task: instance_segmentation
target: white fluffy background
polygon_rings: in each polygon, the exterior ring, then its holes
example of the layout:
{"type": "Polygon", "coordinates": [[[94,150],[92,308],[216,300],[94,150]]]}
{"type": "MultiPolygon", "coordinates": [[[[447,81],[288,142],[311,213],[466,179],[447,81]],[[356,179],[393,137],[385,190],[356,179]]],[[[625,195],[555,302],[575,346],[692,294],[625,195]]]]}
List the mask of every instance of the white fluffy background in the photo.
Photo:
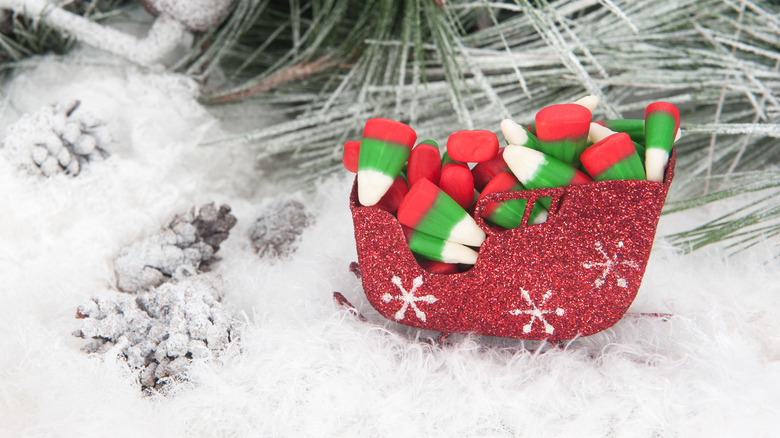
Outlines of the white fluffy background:
{"type": "MultiPolygon", "coordinates": [[[[142,71],[121,63],[85,65],[75,54],[63,59],[53,58],[34,68],[22,69],[1,89],[7,99],[0,115],[0,128],[46,104],[65,99],[82,99],[84,108],[107,121],[118,140],[108,161],[94,165],[79,177],[30,178],[18,173],[0,157],[0,436],[398,436],[686,436],[777,436],[780,401],[780,267],[765,244],[737,258],[726,259],[714,250],[681,256],[658,238],[634,311],[674,312],[672,320],[625,319],[609,330],[553,350],[535,343],[460,335],[441,348],[425,342],[433,333],[420,333],[381,319],[367,304],[359,283],[346,268],[356,257],[347,199],[352,179],[346,174],[335,175],[309,194],[298,194],[316,214],[316,223],[305,231],[294,259],[275,263],[259,260],[252,251],[246,232],[267,198],[285,190],[256,172],[245,148],[201,147],[197,143],[220,134],[220,122],[195,101],[196,85],[174,75],[142,71]],[[112,263],[121,248],[163,226],[174,214],[212,200],[231,205],[240,222],[220,249],[223,260],[214,267],[227,283],[226,305],[247,316],[241,355],[227,358],[224,364],[194,364],[191,383],[176,387],[172,396],[144,397],[118,361],[87,356],[78,349],[85,342],[70,335],[79,324],[74,317],[76,306],[94,295],[114,293],[112,263]],[[364,324],[333,304],[330,293],[341,290],[371,321],[364,324]]],[[[714,209],[662,217],[659,235],[719,213],[714,209]]],[[[270,116],[260,107],[247,122],[259,124],[270,116]]]]}

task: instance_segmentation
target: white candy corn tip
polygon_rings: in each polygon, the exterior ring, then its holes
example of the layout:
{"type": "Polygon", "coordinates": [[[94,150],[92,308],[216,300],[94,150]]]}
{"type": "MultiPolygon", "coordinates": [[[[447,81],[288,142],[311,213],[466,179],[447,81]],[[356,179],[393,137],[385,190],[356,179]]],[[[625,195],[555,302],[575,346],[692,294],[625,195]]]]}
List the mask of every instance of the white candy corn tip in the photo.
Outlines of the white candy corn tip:
{"type": "Polygon", "coordinates": [[[484,242],[486,235],[482,230],[470,216],[466,215],[452,229],[449,236],[446,240],[459,243],[470,246],[479,247],[484,242]]]}
{"type": "Polygon", "coordinates": [[[441,253],[442,261],[445,263],[450,263],[475,264],[478,256],[477,252],[463,245],[457,243],[445,241],[445,243],[441,253]]]}
{"type": "Polygon", "coordinates": [[[588,141],[594,144],[615,133],[615,132],[608,128],[597,123],[591,122],[588,134],[588,141]]]}
{"type": "Polygon", "coordinates": [[[395,179],[381,172],[371,169],[358,170],[357,176],[358,182],[358,196],[360,204],[364,206],[372,206],[379,202],[392,185],[395,179]]]}
{"type": "Polygon", "coordinates": [[[509,144],[516,145],[525,145],[528,141],[528,136],[526,132],[520,125],[513,121],[509,119],[504,119],[500,124],[501,130],[506,140],[509,144]]]}
{"type": "Polygon", "coordinates": [[[546,222],[548,215],[548,211],[545,210],[536,216],[532,222],[533,225],[538,224],[546,222]]]}
{"type": "Polygon", "coordinates": [[[524,184],[528,181],[533,179],[541,166],[546,162],[545,155],[541,152],[526,147],[525,146],[507,146],[504,150],[503,156],[504,160],[518,180],[524,184]]]}
{"type": "Polygon", "coordinates": [[[673,139],[673,143],[680,139],[681,135],[681,133],[680,129],[678,129],[674,140],[673,139]]]}
{"type": "Polygon", "coordinates": [[[663,182],[665,172],[669,158],[669,154],[664,149],[658,148],[648,148],[646,151],[645,164],[647,179],[651,181],[663,182]]]}
{"type": "Polygon", "coordinates": [[[583,106],[590,110],[592,114],[593,113],[598,104],[599,100],[595,95],[587,95],[577,100],[573,103],[583,106]]]}

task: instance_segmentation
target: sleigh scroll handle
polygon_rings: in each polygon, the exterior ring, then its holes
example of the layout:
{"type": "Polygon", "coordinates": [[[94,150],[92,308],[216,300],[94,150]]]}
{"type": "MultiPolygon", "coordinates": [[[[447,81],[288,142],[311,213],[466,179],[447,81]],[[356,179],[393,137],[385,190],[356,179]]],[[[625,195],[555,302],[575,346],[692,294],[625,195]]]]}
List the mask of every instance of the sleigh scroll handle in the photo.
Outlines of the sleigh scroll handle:
{"type": "Polygon", "coordinates": [[[519,228],[527,226],[534,206],[537,200],[548,197],[551,198],[550,210],[548,212],[548,220],[552,219],[559,209],[561,201],[568,187],[556,187],[552,188],[546,188],[516,191],[497,192],[488,194],[478,201],[475,207],[474,218],[479,227],[489,235],[497,233],[496,229],[485,223],[481,214],[491,202],[503,202],[517,199],[526,200],[525,210],[523,215],[522,224],[519,228]]]}

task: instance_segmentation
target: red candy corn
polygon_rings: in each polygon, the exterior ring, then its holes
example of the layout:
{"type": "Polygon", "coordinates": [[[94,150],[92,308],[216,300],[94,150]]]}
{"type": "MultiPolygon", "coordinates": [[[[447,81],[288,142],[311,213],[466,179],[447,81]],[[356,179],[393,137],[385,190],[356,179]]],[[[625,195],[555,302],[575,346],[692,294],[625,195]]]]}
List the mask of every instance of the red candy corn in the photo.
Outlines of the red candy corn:
{"type": "Polygon", "coordinates": [[[358,172],[359,153],[360,145],[360,141],[348,141],[344,143],[342,159],[343,164],[348,171],[354,173],[358,172]]]}
{"type": "Polygon", "coordinates": [[[591,120],[591,113],[589,109],[579,104],[561,104],[546,107],[538,112],[535,119],[535,128],[542,152],[571,165],[577,166],[580,155],[585,148],[591,120]]]}
{"type": "Polygon", "coordinates": [[[477,164],[471,171],[473,178],[474,188],[480,191],[482,191],[487,184],[499,173],[503,171],[508,171],[509,169],[503,158],[503,148],[500,148],[498,154],[490,160],[477,164]]]}
{"type": "Polygon", "coordinates": [[[411,151],[407,171],[407,176],[409,185],[413,185],[420,179],[424,177],[435,184],[439,184],[439,180],[441,171],[441,160],[438,145],[434,140],[425,140],[419,144],[411,151]]]}
{"type": "Polygon", "coordinates": [[[474,180],[470,169],[464,163],[447,163],[442,168],[439,187],[461,206],[464,209],[468,209],[472,204],[474,200],[474,180]]]}
{"type": "Polygon", "coordinates": [[[447,151],[450,157],[456,161],[477,163],[489,160],[497,154],[499,146],[498,140],[495,134],[489,131],[483,130],[462,130],[454,133],[449,136],[447,143],[447,151]]]}
{"type": "Polygon", "coordinates": [[[385,194],[374,206],[394,214],[396,213],[401,202],[409,191],[408,183],[404,177],[399,175],[385,194]]]}
{"type": "Polygon", "coordinates": [[[645,174],[642,162],[629,135],[625,133],[616,133],[605,138],[586,149],[581,156],[581,162],[587,171],[596,181],[624,179],[645,180],[645,174]]]}
{"type": "Polygon", "coordinates": [[[431,273],[443,275],[453,274],[458,272],[458,265],[450,263],[445,263],[432,260],[420,260],[418,264],[427,271],[431,273]]]}

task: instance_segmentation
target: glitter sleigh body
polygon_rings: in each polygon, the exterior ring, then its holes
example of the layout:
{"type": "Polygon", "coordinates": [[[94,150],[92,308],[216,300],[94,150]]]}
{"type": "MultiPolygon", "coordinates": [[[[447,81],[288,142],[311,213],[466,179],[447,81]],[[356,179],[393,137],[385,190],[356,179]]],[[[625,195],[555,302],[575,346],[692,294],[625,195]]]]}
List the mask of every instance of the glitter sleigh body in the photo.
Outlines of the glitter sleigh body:
{"type": "MultiPolygon", "coordinates": [[[[474,219],[489,236],[480,248],[477,263],[467,272],[445,275],[430,273],[419,266],[408,247],[397,219],[380,208],[360,206],[354,185],[350,200],[364,292],[372,306],[386,318],[410,326],[448,333],[467,332],[506,337],[558,340],[590,335],[611,327],[622,318],[637,294],[649,257],[660,213],[673,177],[674,157],[671,158],[663,183],[633,180],[602,181],[583,185],[490,194],[477,204],[474,219]],[[490,202],[518,199],[534,199],[552,196],[552,208],[546,222],[498,232],[485,223],[478,214],[490,202]]],[[[524,224],[534,202],[528,202],[524,224]]]]}

